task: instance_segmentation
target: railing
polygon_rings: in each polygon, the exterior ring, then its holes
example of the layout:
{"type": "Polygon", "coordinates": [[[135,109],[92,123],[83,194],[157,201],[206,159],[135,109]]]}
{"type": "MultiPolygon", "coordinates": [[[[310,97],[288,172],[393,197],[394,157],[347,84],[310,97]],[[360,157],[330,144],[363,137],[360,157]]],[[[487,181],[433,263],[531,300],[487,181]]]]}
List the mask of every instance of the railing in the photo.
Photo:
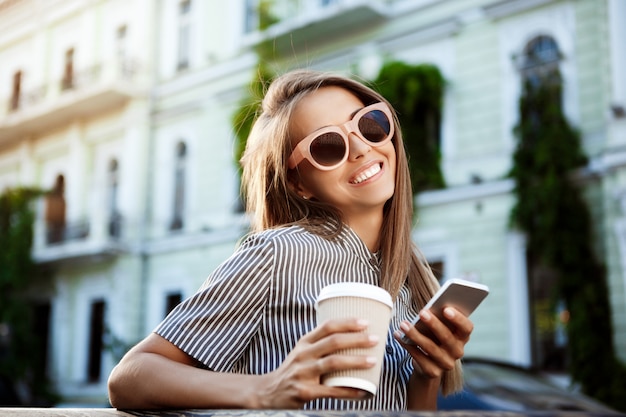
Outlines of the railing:
{"type": "Polygon", "coordinates": [[[76,89],[92,84],[96,82],[100,79],[101,69],[101,64],[97,64],[92,66],[75,73],[71,73],[61,79],[60,86],[61,91],[76,89]]]}
{"type": "Polygon", "coordinates": [[[265,8],[257,10],[256,14],[249,12],[247,28],[248,32],[243,39],[243,46],[256,46],[271,39],[273,48],[279,52],[283,50],[291,50],[294,43],[303,42],[314,42],[324,37],[339,36],[346,32],[384,21],[389,15],[389,6],[390,0],[319,0],[315,1],[295,0],[278,0],[274,2],[268,2],[265,8]],[[252,23],[256,17],[256,26],[252,23]]]}
{"type": "Polygon", "coordinates": [[[44,99],[47,93],[47,86],[44,85],[11,97],[8,104],[8,109],[10,113],[19,111],[19,110],[37,105],[44,99]]]}
{"type": "Polygon", "coordinates": [[[54,99],[57,93],[63,94],[70,91],[75,91],[87,88],[93,85],[108,80],[124,80],[129,81],[133,79],[138,72],[139,66],[136,60],[128,58],[123,58],[107,67],[105,63],[98,63],[66,75],[56,82],[42,85],[9,97],[6,100],[6,108],[0,110],[0,118],[3,112],[8,115],[18,114],[26,110],[36,107],[50,99],[54,99]]]}
{"type": "Polygon", "coordinates": [[[86,239],[89,235],[90,224],[86,221],[81,221],[64,225],[48,224],[46,230],[46,244],[57,244],[65,242],[86,239]]]}

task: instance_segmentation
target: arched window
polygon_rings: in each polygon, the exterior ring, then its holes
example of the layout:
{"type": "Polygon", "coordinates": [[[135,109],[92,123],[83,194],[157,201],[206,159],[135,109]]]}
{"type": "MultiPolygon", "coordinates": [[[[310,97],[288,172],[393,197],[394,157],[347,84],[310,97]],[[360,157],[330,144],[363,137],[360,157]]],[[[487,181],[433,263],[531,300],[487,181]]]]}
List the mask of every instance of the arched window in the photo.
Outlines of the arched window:
{"type": "Polygon", "coordinates": [[[523,81],[527,82],[536,87],[540,84],[549,81],[561,81],[555,78],[558,74],[559,64],[562,57],[556,42],[552,37],[545,35],[540,35],[530,40],[524,49],[519,61],[519,68],[521,72],[523,81]]]}
{"type": "Polygon", "coordinates": [[[74,48],[69,48],[65,53],[65,64],[64,68],[63,77],[61,81],[61,89],[62,91],[74,88],[74,82],[75,84],[74,75],[74,61],[75,53],[74,48]]]}
{"type": "Polygon", "coordinates": [[[181,141],[176,145],[174,170],[173,217],[170,226],[170,230],[179,230],[183,228],[184,222],[183,218],[184,214],[185,187],[185,183],[187,159],[187,148],[185,143],[181,141]]]}
{"type": "Polygon", "coordinates": [[[109,236],[116,238],[120,236],[121,232],[121,216],[118,209],[119,187],[119,169],[117,159],[112,159],[109,164],[108,171],[108,230],[109,236]]]}
{"type": "Polygon", "coordinates": [[[559,66],[562,55],[555,40],[551,36],[541,35],[530,40],[525,47],[522,54],[518,57],[518,66],[521,78],[523,103],[521,109],[520,120],[538,128],[542,125],[540,110],[556,106],[555,108],[562,109],[562,80],[559,66]]]}
{"type": "Polygon", "coordinates": [[[62,242],[64,239],[66,224],[66,205],[64,196],[65,184],[64,175],[60,174],[56,177],[54,188],[46,195],[46,208],[45,217],[47,232],[47,243],[50,244],[62,242]]]}

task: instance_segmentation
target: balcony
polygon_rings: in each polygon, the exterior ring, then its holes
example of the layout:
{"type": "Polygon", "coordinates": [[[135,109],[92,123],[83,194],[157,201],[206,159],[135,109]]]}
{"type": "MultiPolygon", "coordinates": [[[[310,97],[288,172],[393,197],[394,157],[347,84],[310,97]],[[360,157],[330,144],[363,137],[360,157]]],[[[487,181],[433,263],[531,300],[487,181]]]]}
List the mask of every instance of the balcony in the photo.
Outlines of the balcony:
{"type": "Polygon", "coordinates": [[[122,242],[123,224],[122,217],[118,215],[106,221],[96,221],[91,223],[83,220],[70,222],[56,227],[46,223],[40,218],[35,225],[35,240],[32,253],[34,261],[40,264],[58,264],[68,262],[95,262],[102,261],[128,251],[127,245],[122,242]]]}
{"type": "Polygon", "coordinates": [[[264,16],[262,20],[278,21],[263,30],[256,29],[250,31],[244,38],[243,43],[245,47],[256,47],[267,41],[271,41],[273,50],[279,53],[291,53],[295,45],[299,46],[304,45],[310,46],[325,39],[338,37],[357,32],[383,22],[389,17],[389,0],[319,0],[315,1],[305,0],[279,0],[271,3],[268,16],[264,16]]]}
{"type": "Polygon", "coordinates": [[[19,140],[24,137],[37,135],[64,125],[78,118],[92,117],[113,110],[119,109],[124,103],[133,98],[142,96],[145,92],[137,85],[138,65],[126,59],[124,62],[113,65],[98,64],[79,70],[57,82],[24,91],[17,96],[2,100],[6,105],[0,107],[0,145],[5,145],[19,140]]]}

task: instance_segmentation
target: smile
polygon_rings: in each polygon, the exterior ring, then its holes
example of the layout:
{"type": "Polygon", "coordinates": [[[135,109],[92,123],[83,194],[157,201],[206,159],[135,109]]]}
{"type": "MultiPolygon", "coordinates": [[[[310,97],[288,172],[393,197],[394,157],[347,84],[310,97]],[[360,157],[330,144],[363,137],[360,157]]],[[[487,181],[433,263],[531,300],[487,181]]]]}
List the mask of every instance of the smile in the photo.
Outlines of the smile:
{"type": "Polygon", "coordinates": [[[376,164],[374,165],[358,175],[355,179],[351,181],[351,184],[359,184],[363,182],[372,177],[381,171],[381,164],[376,164]]]}

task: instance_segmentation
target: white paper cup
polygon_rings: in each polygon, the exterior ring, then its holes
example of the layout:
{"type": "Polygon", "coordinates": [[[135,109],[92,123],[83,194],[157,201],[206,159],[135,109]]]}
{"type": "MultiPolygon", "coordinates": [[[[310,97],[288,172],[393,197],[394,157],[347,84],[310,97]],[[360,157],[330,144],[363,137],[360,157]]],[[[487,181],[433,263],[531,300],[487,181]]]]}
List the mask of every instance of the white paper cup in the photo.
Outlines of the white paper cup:
{"type": "Polygon", "coordinates": [[[316,306],[318,324],[334,318],[349,318],[354,317],[368,320],[370,324],[364,332],[378,335],[380,340],[375,347],[364,349],[347,349],[339,351],[338,354],[372,356],[377,358],[376,364],[373,368],[338,371],[322,375],[322,384],[329,386],[336,386],[356,388],[367,392],[371,396],[375,395],[379,385],[381,369],[385,350],[386,340],[390,322],[393,303],[390,294],[385,290],[377,286],[360,283],[345,282],[334,284],[324,287],[318,296],[316,306]]]}

